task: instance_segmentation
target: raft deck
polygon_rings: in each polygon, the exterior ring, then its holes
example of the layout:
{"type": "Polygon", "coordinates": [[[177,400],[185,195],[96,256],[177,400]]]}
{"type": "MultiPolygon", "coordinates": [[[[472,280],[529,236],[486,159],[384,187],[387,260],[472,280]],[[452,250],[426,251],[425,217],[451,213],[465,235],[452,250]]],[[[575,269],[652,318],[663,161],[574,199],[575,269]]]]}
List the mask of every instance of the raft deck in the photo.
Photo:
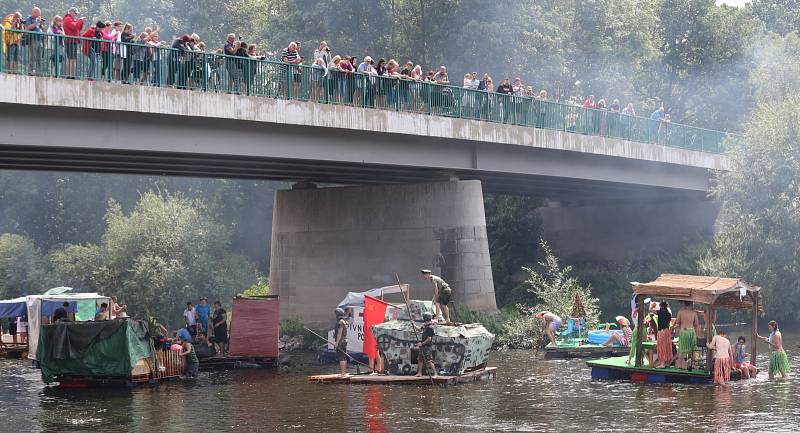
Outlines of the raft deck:
{"type": "Polygon", "coordinates": [[[572,339],[566,340],[558,341],[558,346],[553,346],[551,342],[545,347],[544,360],[557,359],[586,358],[596,358],[628,355],[630,348],[617,345],[611,346],[606,346],[586,343],[582,343],[582,340],[572,339]]]}
{"type": "MultiPolygon", "coordinates": [[[[587,366],[592,368],[592,379],[607,380],[629,380],[635,382],[664,383],[709,383],[713,381],[713,373],[707,373],[703,370],[694,370],[688,371],[672,367],[668,368],[650,368],[646,358],[642,367],[635,367],[633,360],[627,365],[628,357],[613,357],[599,360],[586,361],[587,366]]],[[[737,371],[732,371],[730,380],[737,380],[741,378],[737,371]]]]}
{"type": "MultiPolygon", "coordinates": [[[[341,376],[337,374],[325,374],[308,376],[308,382],[325,383],[371,384],[406,384],[431,385],[431,378],[428,376],[417,377],[412,375],[405,376],[395,375],[376,375],[370,374],[341,376]]],[[[482,369],[469,372],[456,376],[447,376],[441,375],[433,378],[434,384],[441,385],[448,385],[495,379],[497,367],[487,367],[482,369]]]]}
{"type": "Polygon", "coordinates": [[[199,368],[201,371],[214,370],[228,370],[242,368],[276,367],[279,362],[279,358],[275,357],[262,357],[240,356],[214,356],[206,358],[199,358],[199,368]]]}

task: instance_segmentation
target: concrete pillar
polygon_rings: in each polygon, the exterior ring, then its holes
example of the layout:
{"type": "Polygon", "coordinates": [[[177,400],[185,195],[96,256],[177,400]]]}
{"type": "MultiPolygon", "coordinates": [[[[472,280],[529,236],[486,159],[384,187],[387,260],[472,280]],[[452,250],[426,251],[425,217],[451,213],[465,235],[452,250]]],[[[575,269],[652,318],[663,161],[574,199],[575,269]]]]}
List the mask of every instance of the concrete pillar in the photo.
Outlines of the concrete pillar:
{"type": "Polygon", "coordinates": [[[449,282],[453,288],[453,299],[456,309],[496,310],[481,185],[479,181],[452,181],[436,183],[284,190],[276,192],[273,222],[270,271],[270,284],[274,292],[281,296],[282,317],[296,316],[311,324],[329,324],[332,319],[332,310],[348,291],[360,291],[395,284],[395,273],[399,274],[402,282],[411,284],[412,297],[416,299],[431,299],[431,284],[421,278],[419,269],[429,268],[449,282]]]}
{"type": "Polygon", "coordinates": [[[621,204],[568,206],[553,206],[540,208],[543,222],[543,237],[551,246],[560,258],[571,261],[622,262],[629,258],[647,256],[658,252],[681,250],[694,241],[710,238],[713,234],[714,226],[719,210],[719,204],[710,200],[688,198],[684,200],[674,199],[669,201],[621,204]]]}

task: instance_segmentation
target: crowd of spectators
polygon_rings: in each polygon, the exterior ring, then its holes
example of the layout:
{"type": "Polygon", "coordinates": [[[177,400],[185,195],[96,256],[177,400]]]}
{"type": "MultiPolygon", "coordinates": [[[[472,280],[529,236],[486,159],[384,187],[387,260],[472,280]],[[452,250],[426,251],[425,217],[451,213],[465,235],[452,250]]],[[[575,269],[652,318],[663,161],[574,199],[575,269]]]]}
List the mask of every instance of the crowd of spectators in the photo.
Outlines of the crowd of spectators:
{"type": "MultiPolygon", "coordinates": [[[[594,96],[551,99],[545,89],[537,90],[520,79],[505,77],[497,84],[489,73],[466,72],[461,87],[456,79],[451,80],[445,65],[425,71],[422,66],[409,61],[402,64],[394,59],[333,55],[327,42],[321,41],[308,62],[301,53],[302,43],[292,40],[277,56],[261,54],[257,46],[232,33],[228,35],[221,48],[209,50],[197,33],[176,36],[171,43],[159,39],[158,27],[146,27],[137,33],[132,24],[118,21],[88,21],[74,6],[63,16],[57,15],[46,21],[39,7],[34,7],[27,19],[18,11],[3,18],[3,41],[4,71],[163,86],[223,92],[252,94],[436,114],[451,115],[499,122],[564,129],[575,132],[615,136],[628,133],[636,113],[631,102],[623,108],[618,99],[596,101],[594,96]]],[[[661,107],[650,115],[645,132],[650,142],[664,142],[668,137],[669,114],[661,107]]]]}

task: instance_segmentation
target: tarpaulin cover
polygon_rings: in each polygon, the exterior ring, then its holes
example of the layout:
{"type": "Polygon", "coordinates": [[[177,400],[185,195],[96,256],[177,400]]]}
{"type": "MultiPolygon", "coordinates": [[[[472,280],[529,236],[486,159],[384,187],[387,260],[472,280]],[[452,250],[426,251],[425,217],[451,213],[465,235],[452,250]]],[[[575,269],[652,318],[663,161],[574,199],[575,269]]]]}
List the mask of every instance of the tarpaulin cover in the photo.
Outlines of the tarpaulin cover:
{"type": "Polygon", "coordinates": [[[130,375],[133,368],[138,361],[151,355],[150,344],[146,337],[147,327],[146,322],[131,320],[116,320],[112,321],[86,322],[62,322],[50,325],[42,325],[37,355],[41,367],[42,379],[45,383],[50,383],[59,375],[109,376],[126,377],[130,375]]]}
{"type": "Polygon", "coordinates": [[[97,305],[95,300],[82,300],[77,302],[77,309],[75,317],[76,321],[86,321],[93,320],[95,316],[97,305]]]}
{"type": "Polygon", "coordinates": [[[4,300],[0,301],[0,318],[13,318],[26,315],[27,314],[26,301],[26,297],[22,297],[14,299],[8,300],[4,300]]]}
{"type": "Polygon", "coordinates": [[[261,299],[236,297],[233,302],[232,317],[230,332],[229,352],[231,356],[278,357],[279,351],[278,347],[279,331],[279,298],[273,298],[261,299]]]}
{"type": "MultiPolygon", "coordinates": [[[[41,314],[44,316],[52,316],[58,308],[62,307],[65,301],[57,301],[43,300],[41,314]]],[[[69,302],[68,313],[75,313],[77,310],[77,306],[75,301],[69,302]]]]}

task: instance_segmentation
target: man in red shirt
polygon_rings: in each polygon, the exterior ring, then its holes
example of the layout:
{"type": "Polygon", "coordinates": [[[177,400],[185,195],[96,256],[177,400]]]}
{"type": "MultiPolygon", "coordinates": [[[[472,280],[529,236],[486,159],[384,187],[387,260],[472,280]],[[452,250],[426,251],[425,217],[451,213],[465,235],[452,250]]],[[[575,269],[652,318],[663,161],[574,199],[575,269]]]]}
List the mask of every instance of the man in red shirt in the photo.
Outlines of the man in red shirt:
{"type": "MultiPolygon", "coordinates": [[[[63,20],[63,26],[65,35],[70,36],[80,36],[84,25],[85,17],[78,18],[78,11],[76,7],[71,7],[63,20]]],[[[65,41],[66,63],[66,76],[70,78],[75,78],[75,69],[78,50],[80,43],[79,39],[67,37],[65,41]]]]}

